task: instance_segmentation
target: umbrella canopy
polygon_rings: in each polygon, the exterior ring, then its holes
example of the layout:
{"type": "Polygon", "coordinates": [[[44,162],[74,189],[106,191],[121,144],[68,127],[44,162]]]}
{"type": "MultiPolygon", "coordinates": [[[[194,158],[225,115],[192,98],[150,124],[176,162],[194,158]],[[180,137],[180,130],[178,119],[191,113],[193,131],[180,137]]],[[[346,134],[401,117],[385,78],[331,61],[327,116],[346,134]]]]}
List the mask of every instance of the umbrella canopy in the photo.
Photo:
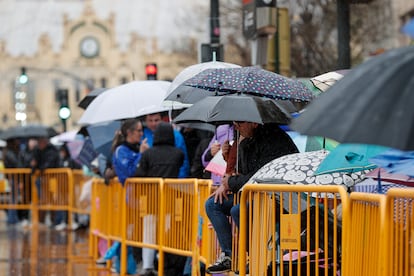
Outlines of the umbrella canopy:
{"type": "Polygon", "coordinates": [[[414,151],[403,151],[392,149],[387,150],[377,154],[377,155],[370,158],[370,161],[382,168],[384,168],[387,172],[392,173],[406,175],[410,177],[414,177],[414,151]]]}
{"type": "Polygon", "coordinates": [[[267,70],[252,66],[248,67],[236,68],[227,68],[207,69],[184,82],[183,85],[194,87],[216,92],[220,92],[237,93],[237,92],[276,99],[285,100],[306,101],[310,101],[315,97],[312,93],[304,84],[297,80],[291,79],[267,70]]]}
{"type": "Polygon", "coordinates": [[[376,165],[368,159],[388,150],[390,148],[377,145],[361,144],[339,144],[336,148],[331,151],[321,163],[318,168],[315,172],[315,175],[337,172],[355,172],[359,171],[372,169],[376,167],[376,165]]]}
{"type": "Polygon", "coordinates": [[[0,138],[1,139],[6,140],[14,138],[28,138],[47,137],[51,137],[57,135],[57,133],[55,129],[51,127],[43,125],[27,125],[25,126],[17,126],[8,128],[8,129],[1,133],[0,138]]]}
{"type": "Polygon", "coordinates": [[[97,152],[102,154],[108,159],[110,159],[111,153],[112,142],[116,131],[120,129],[121,122],[117,121],[110,122],[91,125],[87,127],[88,133],[94,148],[97,152]]]}
{"type": "Polygon", "coordinates": [[[224,96],[213,96],[207,97],[193,105],[184,111],[173,120],[174,123],[205,122],[215,124],[223,124],[235,121],[242,121],[253,122],[261,124],[268,123],[273,123],[286,124],[290,121],[290,117],[289,113],[281,108],[272,100],[254,96],[236,95],[228,95],[224,96]]]}
{"type": "Polygon", "coordinates": [[[84,109],[86,109],[89,105],[96,97],[108,89],[106,88],[96,88],[90,92],[83,98],[82,99],[78,104],[78,106],[84,109]]]}
{"type": "Polygon", "coordinates": [[[414,110],[412,106],[414,102],[414,77],[414,45],[389,51],[373,58],[353,69],[327,91],[319,96],[307,106],[302,115],[292,121],[291,128],[304,134],[318,136],[325,136],[342,143],[355,143],[376,144],[404,150],[414,150],[414,110]]]}
{"type": "Polygon", "coordinates": [[[414,19],[412,19],[410,20],[402,26],[401,31],[403,33],[414,39],[414,19]]]}
{"type": "Polygon", "coordinates": [[[193,77],[199,73],[207,69],[218,68],[240,68],[241,66],[235,64],[222,62],[218,61],[213,61],[209,62],[205,62],[196,64],[189,66],[184,69],[175,77],[167,91],[166,101],[175,101],[183,103],[193,103],[204,97],[209,95],[205,90],[199,89],[192,89],[191,87],[180,85],[185,81],[193,77]]]}
{"type": "Polygon", "coordinates": [[[290,154],[275,159],[271,161],[258,170],[250,179],[247,183],[256,183],[261,182],[276,183],[299,184],[314,184],[327,185],[331,184],[342,185],[350,187],[362,180],[364,175],[363,171],[350,173],[346,172],[338,172],[319,175],[315,175],[314,173],[320,164],[328,154],[330,151],[322,150],[316,151],[290,154]]]}
{"type": "Polygon", "coordinates": [[[95,100],[89,105],[77,123],[84,125],[93,124],[117,120],[137,117],[153,113],[170,110],[166,107],[163,107],[162,104],[169,86],[171,82],[158,80],[147,80],[145,81],[135,81],[109,89],[97,96],[95,100]]]}
{"type": "Polygon", "coordinates": [[[311,78],[310,80],[316,88],[323,92],[327,90],[339,80],[347,73],[349,72],[349,69],[345,69],[343,70],[333,71],[322,74],[311,78]]]}

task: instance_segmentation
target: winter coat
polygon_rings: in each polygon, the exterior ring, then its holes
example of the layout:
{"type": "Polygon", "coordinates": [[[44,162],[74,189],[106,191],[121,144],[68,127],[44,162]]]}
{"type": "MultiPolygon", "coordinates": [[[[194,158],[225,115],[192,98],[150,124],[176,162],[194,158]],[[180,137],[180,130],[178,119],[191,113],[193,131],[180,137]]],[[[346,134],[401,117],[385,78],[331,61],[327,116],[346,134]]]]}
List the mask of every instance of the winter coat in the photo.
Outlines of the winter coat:
{"type": "Polygon", "coordinates": [[[132,177],[135,173],[139,162],[141,157],[141,153],[139,151],[139,144],[132,144],[125,142],[116,148],[112,157],[112,163],[119,181],[123,184],[128,177],[132,177]]]}
{"type": "Polygon", "coordinates": [[[298,152],[298,149],[288,134],[281,129],[277,125],[271,124],[266,125],[260,125],[255,131],[253,137],[243,139],[239,144],[238,161],[238,175],[232,176],[229,179],[228,183],[232,192],[237,192],[250,178],[255,172],[267,163],[276,158],[289,154],[298,152]]]}
{"type": "MultiPolygon", "coordinates": [[[[188,177],[190,169],[190,164],[187,149],[183,135],[177,130],[173,130],[174,136],[175,146],[179,149],[184,153],[184,161],[180,169],[180,171],[178,177],[180,178],[184,178],[188,177]]],[[[144,133],[142,139],[142,140],[146,138],[147,138],[147,142],[150,147],[154,146],[153,145],[153,133],[150,129],[146,128],[144,128],[144,133]]]]}
{"type": "Polygon", "coordinates": [[[162,121],[154,132],[153,141],[153,147],[147,150],[143,153],[137,169],[136,176],[147,177],[153,177],[174,178],[178,177],[180,169],[184,161],[184,153],[179,148],[175,147],[174,133],[171,125],[162,121]]]}
{"type": "Polygon", "coordinates": [[[59,153],[56,147],[49,143],[43,150],[38,149],[40,148],[35,148],[33,155],[33,156],[36,161],[37,165],[34,169],[38,169],[42,170],[50,168],[59,168],[60,166],[60,158],[59,153]]]}

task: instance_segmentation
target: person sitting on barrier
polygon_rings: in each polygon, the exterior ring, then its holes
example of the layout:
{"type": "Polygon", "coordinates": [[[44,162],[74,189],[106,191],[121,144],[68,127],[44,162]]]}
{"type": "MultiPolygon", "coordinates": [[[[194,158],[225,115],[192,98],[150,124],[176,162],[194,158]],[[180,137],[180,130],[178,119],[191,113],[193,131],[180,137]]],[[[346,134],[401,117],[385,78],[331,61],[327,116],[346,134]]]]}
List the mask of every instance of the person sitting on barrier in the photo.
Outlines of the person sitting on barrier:
{"type": "MultiPolygon", "coordinates": [[[[153,147],[143,153],[135,176],[145,177],[177,178],[181,167],[184,161],[184,154],[181,149],[175,147],[175,144],[173,128],[170,123],[161,122],[154,131],[153,138],[153,147]]],[[[186,257],[166,253],[164,267],[164,275],[180,275],[184,268],[186,257]]],[[[143,224],[144,231],[143,242],[155,244],[157,232],[156,229],[156,215],[150,214],[143,217],[143,224]]],[[[155,249],[145,248],[142,249],[143,268],[145,271],[143,275],[156,275],[154,271],[155,249]]]]}
{"type": "MultiPolygon", "coordinates": [[[[221,273],[226,272],[231,270],[232,242],[232,231],[228,216],[234,216],[238,217],[237,207],[233,202],[234,196],[258,169],[270,161],[284,155],[299,152],[291,138],[275,124],[268,124],[262,125],[250,122],[234,122],[234,126],[244,138],[238,145],[238,157],[236,173],[231,175],[227,173],[223,178],[221,184],[205,203],[206,212],[216,232],[217,236],[222,252],[221,256],[216,263],[208,267],[206,272],[210,274],[221,273]]],[[[223,145],[228,149],[228,142],[223,145]]]]}
{"type": "MultiPolygon", "coordinates": [[[[142,123],[137,119],[127,119],[122,124],[120,130],[115,134],[113,146],[115,147],[112,157],[112,161],[113,167],[120,183],[123,185],[128,177],[135,176],[137,168],[143,152],[149,148],[146,138],[140,143],[143,133],[142,123]]],[[[119,242],[116,242],[107,252],[104,257],[105,260],[109,260],[116,256],[118,257],[116,261],[114,270],[119,273],[120,271],[120,249],[119,242]]],[[[132,254],[132,248],[128,246],[127,263],[127,274],[134,274],[136,269],[136,263],[132,254]]]]}

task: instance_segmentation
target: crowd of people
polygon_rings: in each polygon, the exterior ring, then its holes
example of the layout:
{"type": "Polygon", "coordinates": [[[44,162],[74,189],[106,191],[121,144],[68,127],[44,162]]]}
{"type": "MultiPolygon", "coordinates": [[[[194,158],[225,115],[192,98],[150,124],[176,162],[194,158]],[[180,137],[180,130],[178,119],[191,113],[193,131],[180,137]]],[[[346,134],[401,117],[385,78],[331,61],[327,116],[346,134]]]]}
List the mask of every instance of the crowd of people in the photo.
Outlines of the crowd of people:
{"type": "MultiPolygon", "coordinates": [[[[283,155],[298,152],[297,148],[287,133],[275,124],[262,125],[250,122],[235,122],[217,127],[214,132],[192,128],[180,128],[172,125],[162,113],[148,114],[142,119],[128,119],[123,121],[119,130],[114,135],[112,147],[112,157],[107,163],[107,167],[102,176],[107,179],[118,177],[119,182],[123,185],[128,177],[199,178],[211,179],[215,188],[209,199],[205,203],[206,212],[216,232],[222,254],[218,261],[204,270],[208,273],[213,274],[226,272],[231,269],[232,232],[229,217],[238,225],[239,219],[239,206],[233,203],[234,196],[257,170],[270,161],[283,155]],[[221,154],[227,163],[225,173],[207,172],[206,167],[216,154],[221,154]]],[[[26,168],[39,169],[67,167],[74,169],[82,168],[80,163],[71,157],[65,144],[58,148],[50,143],[46,136],[36,139],[29,139],[23,143],[16,139],[9,139],[3,151],[4,167],[9,168],[26,168]]],[[[134,262],[128,265],[128,273],[134,273],[138,262],[142,263],[142,275],[156,275],[156,251],[148,248],[139,249],[130,247],[128,251],[128,262],[134,262]]],[[[164,266],[165,275],[190,275],[192,270],[188,268],[191,260],[172,254],[167,254],[164,266]]],[[[8,224],[28,224],[29,218],[27,211],[8,210],[8,224]]],[[[53,211],[52,216],[52,226],[57,230],[67,229],[68,224],[66,211],[53,211]]],[[[150,244],[155,236],[156,220],[151,214],[144,218],[144,228],[148,233],[145,238],[150,244]]],[[[119,272],[120,250],[111,255],[107,252],[97,263],[102,264],[116,256],[114,271],[119,272]]],[[[40,222],[45,222],[45,214],[40,213],[40,222]]],[[[11,187],[15,187],[12,182],[11,187]]]]}

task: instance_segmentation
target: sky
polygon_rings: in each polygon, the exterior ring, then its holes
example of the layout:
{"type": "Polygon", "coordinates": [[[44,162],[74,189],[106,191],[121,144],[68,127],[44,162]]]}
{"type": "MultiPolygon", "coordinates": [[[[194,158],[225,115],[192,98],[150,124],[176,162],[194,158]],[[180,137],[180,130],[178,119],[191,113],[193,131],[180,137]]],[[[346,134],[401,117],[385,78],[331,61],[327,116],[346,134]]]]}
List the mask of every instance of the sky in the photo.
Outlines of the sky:
{"type": "Polygon", "coordinates": [[[160,47],[166,48],[178,45],[187,38],[195,38],[201,42],[207,42],[209,38],[206,34],[208,29],[209,0],[200,0],[196,1],[190,0],[0,0],[0,40],[6,41],[6,51],[14,56],[21,55],[31,55],[36,52],[39,38],[42,33],[48,33],[51,39],[53,50],[58,52],[63,42],[63,14],[67,14],[70,19],[76,19],[82,13],[85,2],[91,1],[96,14],[103,19],[107,19],[112,11],[116,14],[115,19],[116,38],[121,50],[125,49],[129,41],[132,31],[143,37],[157,37],[160,47]]]}

